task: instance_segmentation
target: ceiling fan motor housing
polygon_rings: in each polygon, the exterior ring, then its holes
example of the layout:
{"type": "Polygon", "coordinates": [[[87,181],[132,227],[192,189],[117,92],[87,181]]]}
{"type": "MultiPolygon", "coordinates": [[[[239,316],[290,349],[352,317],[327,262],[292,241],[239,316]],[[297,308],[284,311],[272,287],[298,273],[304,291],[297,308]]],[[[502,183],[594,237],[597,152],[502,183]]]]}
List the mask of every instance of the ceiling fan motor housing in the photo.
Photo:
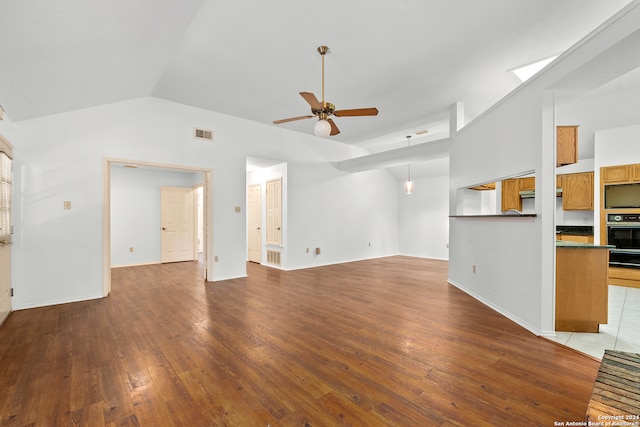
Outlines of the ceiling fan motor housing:
{"type": "Polygon", "coordinates": [[[331,103],[327,102],[323,102],[323,107],[322,109],[314,108],[312,106],[311,110],[314,115],[319,116],[324,113],[327,117],[333,114],[335,110],[335,105],[331,103]]]}

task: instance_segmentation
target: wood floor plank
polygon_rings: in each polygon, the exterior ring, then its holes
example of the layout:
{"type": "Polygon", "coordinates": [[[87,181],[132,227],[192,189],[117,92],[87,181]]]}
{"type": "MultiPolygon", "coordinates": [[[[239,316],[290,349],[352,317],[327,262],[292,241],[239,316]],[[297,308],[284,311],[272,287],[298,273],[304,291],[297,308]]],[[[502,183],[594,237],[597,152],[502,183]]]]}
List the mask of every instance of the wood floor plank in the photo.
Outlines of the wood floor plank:
{"type": "Polygon", "coordinates": [[[483,426],[506,425],[548,426],[557,421],[583,421],[599,365],[597,360],[534,335],[447,283],[447,262],[399,256],[287,272],[251,263],[247,264],[248,277],[205,284],[200,264],[193,262],[118,268],[112,270],[112,292],[109,298],[13,312],[0,329],[0,425],[47,425],[96,426],[206,425],[211,426],[331,426],[335,425],[400,426],[483,426]]]}

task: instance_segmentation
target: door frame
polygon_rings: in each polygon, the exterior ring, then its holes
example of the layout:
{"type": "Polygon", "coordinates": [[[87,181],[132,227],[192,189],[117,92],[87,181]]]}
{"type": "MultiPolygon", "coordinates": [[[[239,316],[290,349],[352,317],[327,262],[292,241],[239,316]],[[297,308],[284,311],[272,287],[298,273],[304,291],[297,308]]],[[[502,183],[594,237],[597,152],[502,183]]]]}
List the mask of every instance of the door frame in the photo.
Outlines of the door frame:
{"type": "Polygon", "coordinates": [[[159,163],[137,160],[103,157],[102,162],[103,189],[102,218],[102,281],[103,297],[108,296],[111,290],[111,199],[110,195],[111,189],[111,168],[113,164],[125,164],[164,169],[203,173],[203,219],[204,231],[203,236],[204,240],[203,249],[204,273],[204,280],[211,281],[213,277],[213,228],[212,224],[213,206],[213,170],[199,167],[159,163]]]}

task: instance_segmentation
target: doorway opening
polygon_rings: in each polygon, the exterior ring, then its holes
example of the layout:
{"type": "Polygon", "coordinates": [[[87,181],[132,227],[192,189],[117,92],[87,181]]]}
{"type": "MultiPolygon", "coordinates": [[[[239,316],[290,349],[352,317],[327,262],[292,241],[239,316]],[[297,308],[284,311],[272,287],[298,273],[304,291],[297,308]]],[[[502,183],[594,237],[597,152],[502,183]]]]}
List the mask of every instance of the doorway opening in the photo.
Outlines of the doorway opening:
{"type": "MultiPolygon", "coordinates": [[[[213,230],[211,217],[213,210],[213,201],[212,170],[182,165],[162,164],[133,160],[103,158],[103,222],[102,226],[103,232],[103,273],[102,277],[103,287],[103,296],[108,296],[111,290],[111,270],[114,261],[112,251],[113,242],[112,227],[112,172],[117,169],[111,168],[128,168],[164,172],[182,172],[182,175],[193,176],[193,180],[189,185],[199,201],[197,210],[199,214],[194,220],[197,225],[197,236],[194,240],[194,254],[197,250],[197,257],[193,257],[203,264],[203,279],[209,281],[213,276],[213,230]]],[[[162,229],[158,223],[158,237],[162,229]]],[[[129,248],[133,253],[133,247],[129,248]]],[[[194,205],[194,215],[196,210],[194,205]]]]}

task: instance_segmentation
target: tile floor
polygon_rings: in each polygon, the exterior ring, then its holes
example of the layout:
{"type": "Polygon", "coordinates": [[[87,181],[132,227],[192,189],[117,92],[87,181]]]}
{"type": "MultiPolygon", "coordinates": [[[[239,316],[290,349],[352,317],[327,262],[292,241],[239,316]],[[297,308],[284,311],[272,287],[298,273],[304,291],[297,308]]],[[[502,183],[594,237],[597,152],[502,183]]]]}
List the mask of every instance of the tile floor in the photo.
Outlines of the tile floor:
{"type": "Polygon", "coordinates": [[[556,332],[556,337],[548,338],[575,349],[601,359],[605,349],[610,349],[628,352],[640,353],[640,288],[633,288],[609,285],[609,312],[608,324],[602,324],[598,333],[556,332]]]}

